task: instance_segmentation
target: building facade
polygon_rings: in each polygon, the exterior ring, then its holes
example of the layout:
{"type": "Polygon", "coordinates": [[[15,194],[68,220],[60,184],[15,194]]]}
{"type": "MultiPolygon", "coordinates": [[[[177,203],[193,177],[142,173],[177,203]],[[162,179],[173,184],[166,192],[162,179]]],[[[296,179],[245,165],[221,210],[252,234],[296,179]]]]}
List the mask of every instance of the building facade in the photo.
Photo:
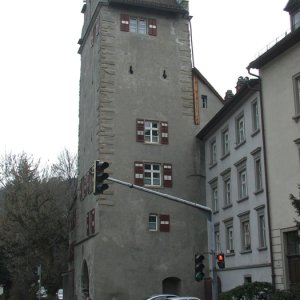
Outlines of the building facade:
{"type": "Polygon", "coordinates": [[[266,156],[267,187],[270,204],[270,226],[272,239],[273,277],[276,288],[283,289],[292,288],[293,284],[300,283],[300,250],[297,238],[299,232],[294,220],[297,216],[289,198],[290,194],[299,196],[300,170],[300,57],[300,31],[299,22],[300,0],[290,0],[284,9],[290,13],[291,23],[291,32],[266,52],[249,64],[248,68],[250,72],[254,69],[258,69],[262,85],[263,118],[265,126],[266,156]]]}
{"type": "Polygon", "coordinates": [[[83,6],[84,21],[79,50],[81,61],[79,117],[79,179],[78,196],[72,207],[70,269],[65,279],[69,287],[68,299],[86,299],[123,300],[142,299],[151,294],[166,292],[185,295],[203,296],[203,284],[194,280],[194,255],[207,249],[206,219],[199,211],[159,197],[109,182],[109,189],[99,196],[93,196],[93,162],[98,159],[109,163],[109,176],[123,181],[132,183],[188,200],[204,204],[204,185],[196,135],[203,123],[199,118],[206,113],[208,107],[200,108],[201,95],[206,96],[206,105],[213,105],[216,110],[222,107],[222,100],[203,77],[196,76],[192,69],[189,27],[188,1],[162,0],[88,0],[83,6]]]}
{"type": "Polygon", "coordinates": [[[271,282],[271,266],[270,243],[268,235],[268,206],[265,187],[266,185],[264,173],[264,151],[262,134],[261,103],[258,80],[239,77],[236,95],[231,94],[224,106],[199,133],[198,137],[204,145],[204,150],[201,154],[205,156],[206,172],[206,195],[207,205],[213,209],[213,217],[215,244],[216,253],[223,253],[225,258],[225,269],[220,269],[216,266],[219,279],[219,291],[227,291],[246,282],[263,281],[271,282]]]}

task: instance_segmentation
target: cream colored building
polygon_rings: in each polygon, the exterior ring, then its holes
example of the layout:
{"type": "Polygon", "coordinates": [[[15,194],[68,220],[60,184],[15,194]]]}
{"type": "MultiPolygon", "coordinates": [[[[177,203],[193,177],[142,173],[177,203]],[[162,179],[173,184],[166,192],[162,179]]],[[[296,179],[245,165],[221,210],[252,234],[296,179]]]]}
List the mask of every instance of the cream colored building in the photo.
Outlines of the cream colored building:
{"type": "Polygon", "coordinates": [[[270,205],[270,219],[272,254],[272,266],[273,280],[277,288],[287,289],[296,283],[300,283],[300,249],[296,239],[299,233],[294,220],[297,216],[289,198],[290,193],[299,196],[300,172],[300,29],[299,24],[300,0],[290,0],[284,9],[289,12],[291,20],[291,32],[254,61],[249,64],[248,69],[251,74],[254,69],[258,69],[262,85],[262,102],[266,156],[265,161],[267,176],[266,190],[270,205]]]}

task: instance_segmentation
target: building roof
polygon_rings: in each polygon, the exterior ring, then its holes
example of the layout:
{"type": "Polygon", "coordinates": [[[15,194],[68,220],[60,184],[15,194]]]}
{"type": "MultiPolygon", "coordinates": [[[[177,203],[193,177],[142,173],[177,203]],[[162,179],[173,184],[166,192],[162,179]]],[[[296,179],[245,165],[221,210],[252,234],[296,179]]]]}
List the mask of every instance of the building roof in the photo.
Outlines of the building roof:
{"type": "Polygon", "coordinates": [[[251,79],[246,82],[231,99],[225,102],[225,104],[216,114],[200,131],[197,135],[197,136],[200,140],[205,139],[206,135],[218,125],[220,121],[224,120],[224,119],[228,114],[232,113],[235,109],[241,105],[245,99],[245,98],[249,93],[250,92],[259,91],[258,85],[260,80],[256,79],[251,79]]]}
{"type": "Polygon", "coordinates": [[[284,10],[288,12],[291,12],[299,8],[300,6],[300,0],[289,0],[289,1],[285,7],[284,10]]]}
{"type": "Polygon", "coordinates": [[[154,9],[167,11],[177,13],[188,13],[188,11],[175,0],[108,0],[109,5],[122,5],[139,7],[150,8],[154,9]]]}
{"type": "Polygon", "coordinates": [[[198,69],[194,67],[192,70],[193,72],[199,79],[200,80],[206,85],[208,86],[208,87],[223,104],[224,102],[224,100],[220,95],[215,89],[204,76],[198,69]]]}
{"type": "Polygon", "coordinates": [[[278,56],[285,52],[287,50],[295,45],[300,42],[300,27],[299,27],[285,36],[285,37],[278,42],[271,48],[249,64],[247,68],[248,69],[254,68],[255,69],[259,69],[269,62],[276,58],[278,56]]]}

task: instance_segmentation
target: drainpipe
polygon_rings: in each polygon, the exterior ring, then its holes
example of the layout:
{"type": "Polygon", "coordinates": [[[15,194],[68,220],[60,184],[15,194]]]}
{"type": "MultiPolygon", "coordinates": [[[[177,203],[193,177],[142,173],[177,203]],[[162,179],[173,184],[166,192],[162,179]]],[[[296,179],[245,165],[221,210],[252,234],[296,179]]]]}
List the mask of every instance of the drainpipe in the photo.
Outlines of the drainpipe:
{"type": "Polygon", "coordinates": [[[255,74],[251,73],[250,69],[252,69],[248,66],[247,68],[248,74],[253,76],[259,79],[259,89],[260,99],[261,115],[262,129],[263,149],[263,153],[265,169],[266,194],[266,195],[267,217],[269,226],[269,232],[268,232],[270,244],[270,248],[271,268],[272,284],[274,291],[275,289],[275,279],[274,264],[272,246],[272,239],[271,228],[272,228],[271,224],[270,209],[269,210],[270,204],[269,185],[268,178],[268,174],[266,149],[265,133],[264,118],[264,108],[263,101],[262,88],[262,84],[261,77],[255,74]]]}

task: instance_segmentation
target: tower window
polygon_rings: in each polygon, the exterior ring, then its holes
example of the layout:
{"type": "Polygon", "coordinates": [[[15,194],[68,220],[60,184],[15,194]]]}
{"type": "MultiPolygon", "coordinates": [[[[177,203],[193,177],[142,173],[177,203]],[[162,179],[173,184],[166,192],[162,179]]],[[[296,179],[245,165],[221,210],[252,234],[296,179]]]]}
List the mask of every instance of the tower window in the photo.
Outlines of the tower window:
{"type": "Polygon", "coordinates": [[[120,17],[120,29],[121,31],[138,33],[141,34],[146,34],[154,36],[158,35],[157,34],[157,30],[156,19],[148,19],[143,17],[135,16],[130,16],[126,14],[121,14],[120,17]]]}
{"type": "Polygon", "coordinates": [[[201,95],[201,97],[202,103],[201,101],[202,104],[202,108],[207,108],[207,95],[201,95]]]}

